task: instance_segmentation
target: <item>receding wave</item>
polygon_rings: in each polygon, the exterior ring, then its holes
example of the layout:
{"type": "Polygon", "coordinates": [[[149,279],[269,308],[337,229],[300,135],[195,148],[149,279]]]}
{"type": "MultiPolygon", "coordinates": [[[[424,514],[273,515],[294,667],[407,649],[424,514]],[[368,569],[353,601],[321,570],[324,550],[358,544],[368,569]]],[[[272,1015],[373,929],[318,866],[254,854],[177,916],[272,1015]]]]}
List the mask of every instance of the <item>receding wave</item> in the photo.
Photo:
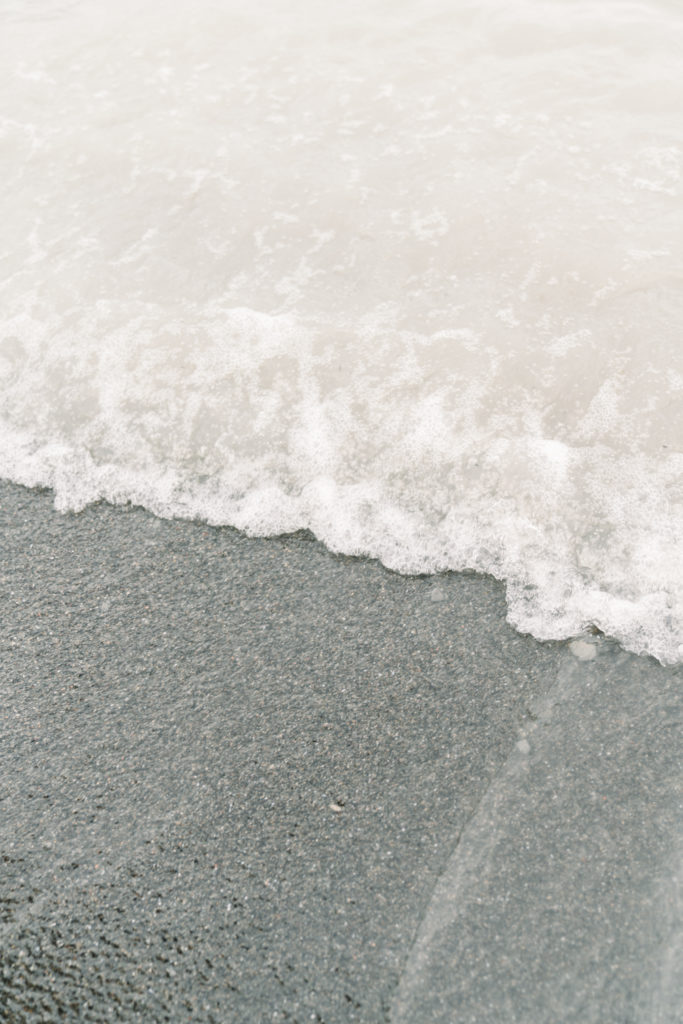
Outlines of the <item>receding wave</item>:
{"type": "Polygon", "coordinates": [[[141,503],[158,515],[196,517],[266,535],[307,527],[334,550],[374,556],[403,573],[477,569],[506,580],[511,622],[540,638],[567,638],[594,624],[630,648],[672,663],[683,659],[683,207],[681,203],[683,10],[663,0],[585,4],[570,2],[388,4],[375,0],[330,12],[308,0],[269,2],[250,14],[241,4],[182,1],[172,7],[11,1],[0,41],[0,161],[6,186],[0,198],[0,474],[23,483],[53,487],[58,508],[76,510],[97,499],[141,503]]]}

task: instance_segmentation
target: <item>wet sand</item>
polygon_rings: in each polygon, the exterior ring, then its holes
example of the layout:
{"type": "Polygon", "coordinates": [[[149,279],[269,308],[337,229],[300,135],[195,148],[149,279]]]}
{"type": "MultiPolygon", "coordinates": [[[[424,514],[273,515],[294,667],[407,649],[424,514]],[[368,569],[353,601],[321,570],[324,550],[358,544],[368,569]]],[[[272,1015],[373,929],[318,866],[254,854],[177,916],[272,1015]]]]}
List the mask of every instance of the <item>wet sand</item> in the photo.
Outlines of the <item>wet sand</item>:
{"type": "Polygon", "coordinates": [[[592,638],[596,657],[581,660],[564,644],[542,644],[516,633],[505,621],[504,590],[495,580],[476,576],[400,577],[371,561],[334,556],[307,534],[264,540],[188,522],[162,521],[139,509],[96,506],[76,516],[55,513],[50,494],[0,483],[0,1019],[9,1021],[424,1022],[581,1021],[675,1024],[681,1003],[681,720],[683,671],[625,654],[604,638],[592,638]]]}

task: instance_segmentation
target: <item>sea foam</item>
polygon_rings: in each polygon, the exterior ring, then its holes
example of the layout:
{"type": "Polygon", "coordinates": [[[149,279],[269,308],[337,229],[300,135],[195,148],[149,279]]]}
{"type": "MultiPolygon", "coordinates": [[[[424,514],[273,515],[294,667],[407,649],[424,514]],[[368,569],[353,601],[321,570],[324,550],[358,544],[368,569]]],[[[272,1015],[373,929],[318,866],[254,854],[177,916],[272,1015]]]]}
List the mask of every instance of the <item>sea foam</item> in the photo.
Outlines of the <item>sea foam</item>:
{"type": "Polygon", "coordinates": [[[683,9],[667,0],[578,2],[353,2],[335,10],[308,0],[270,1],[250,12],[238,3],[180,0],[172,6],[13,0],[0,6],[0,159],[5,187],[0,198],[0,474],[20,482],[53,487],[57,508],[77,510],[98,499],[140,503],[159,515],[196,517],[263,535],[308,528],[335,551],[371,555],[403,574],[476,568],[506,580],[510,621],[541,639],[570,637],[594,624],[629,648],[669,662],[683,661],[683,216],[681,172],[683,160],[683,9]]]}

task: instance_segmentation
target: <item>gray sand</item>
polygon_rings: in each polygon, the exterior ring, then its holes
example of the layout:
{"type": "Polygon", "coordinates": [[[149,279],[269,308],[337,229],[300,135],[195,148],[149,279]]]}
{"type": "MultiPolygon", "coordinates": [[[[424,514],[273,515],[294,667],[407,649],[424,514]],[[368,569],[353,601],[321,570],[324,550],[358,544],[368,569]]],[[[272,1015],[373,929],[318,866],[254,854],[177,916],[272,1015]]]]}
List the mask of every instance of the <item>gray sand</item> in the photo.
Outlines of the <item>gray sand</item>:
{"type": "Polygon", "coordinates": [[[681,669],[665,669],[594,637],[596,658],[563,644],[540,644],[507,626],[503,589],[492,579],[454,574],[438,578],[399,578],[372,561],[335,557],[307,535],[267,540],[103,505],[69,517],[53,512],[50,495],[0,483],[0,731],[0,1017],[1,1021],[384,1022],[577,1022],[671,1024],[681,1020],[681,669]]]}

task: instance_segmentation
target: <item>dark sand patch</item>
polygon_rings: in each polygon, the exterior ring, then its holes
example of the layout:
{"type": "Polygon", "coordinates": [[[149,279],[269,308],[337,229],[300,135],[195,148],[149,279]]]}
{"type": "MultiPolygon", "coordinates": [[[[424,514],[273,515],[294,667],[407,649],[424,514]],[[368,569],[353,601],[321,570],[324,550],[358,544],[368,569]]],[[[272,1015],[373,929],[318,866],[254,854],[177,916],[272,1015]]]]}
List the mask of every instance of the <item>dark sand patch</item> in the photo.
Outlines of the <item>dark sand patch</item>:
{"type": "MultiPolygon", "coordinates": [[[[507,626],[502,586],[488,578],[454,575],[437,579],[398,577],[372,562],[333,556],[307,535],[262,541],[188,522],[162,521],[138,509],[94,507],[75,517],[54,513],[50,495],[3,483],[0,487],[1,708],[0,733],[0,1001],[9,1022],[39,1020],[385,1022],[406,964],[414,964],[416,933],[433,908],[432,894],[498,774],[504,778],[542,698],[553,689],[568,655],[566,645],[540,644],[507,626]]],[[[451,1003],[459,999],[456,979],[448,977],[451,1003]]],[[[671,845],[671,821],[660,838],[671,845]]]]}

